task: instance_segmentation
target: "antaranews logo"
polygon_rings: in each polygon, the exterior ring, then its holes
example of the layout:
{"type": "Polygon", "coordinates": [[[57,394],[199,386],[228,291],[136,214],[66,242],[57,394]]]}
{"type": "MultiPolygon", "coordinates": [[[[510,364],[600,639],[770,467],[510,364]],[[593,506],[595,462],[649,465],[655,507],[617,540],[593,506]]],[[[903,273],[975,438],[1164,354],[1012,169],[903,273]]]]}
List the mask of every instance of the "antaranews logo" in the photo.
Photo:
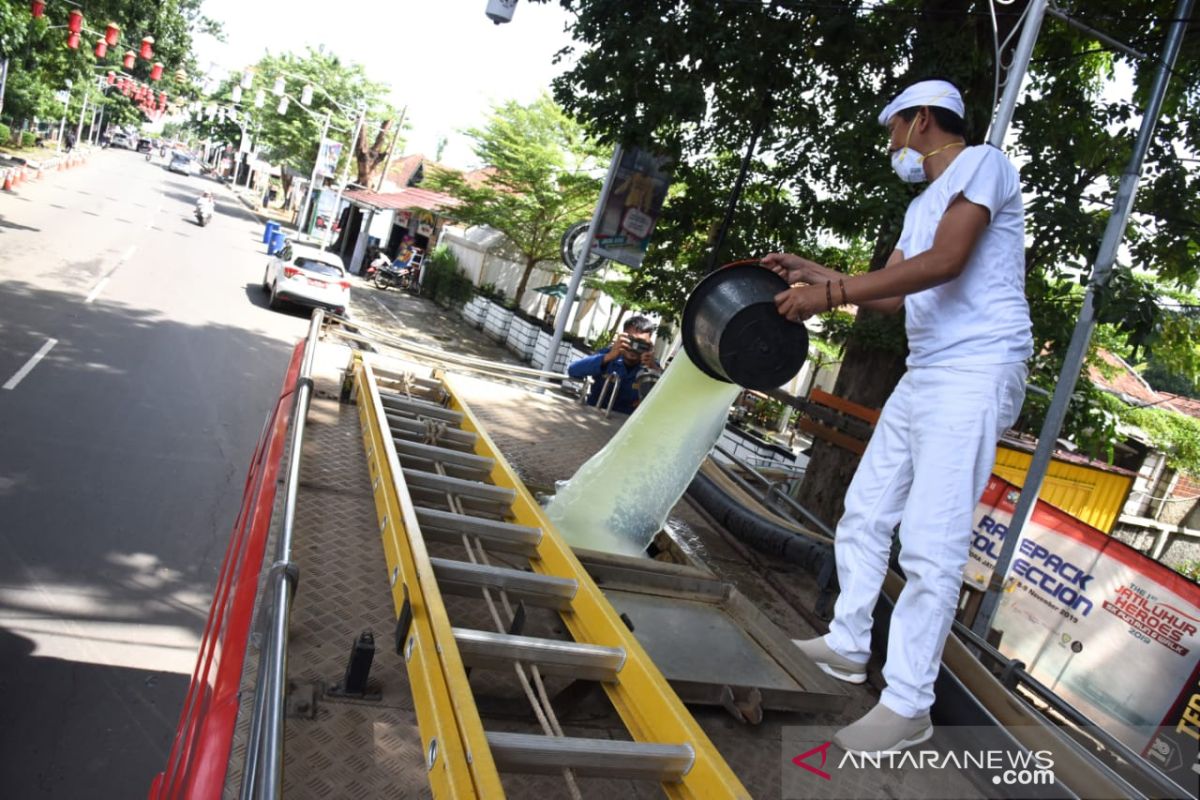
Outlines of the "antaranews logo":
{"type": "Polygon", "coordinates": [[[864,754],[847,753],[833,745],[831,731],[823,730],[824,736],[814,736],[812,729],[788,728],[789,732],[804,730],[801,736],[784,735],[783,797],[827,798],[862,798],[885,779],[892,800],[937,800],[951,798],[993,796],[993,790],[984,787],[1017,787],[1018,795],[1025,796],[1020,787],[1050,787],[1056,784],[1053,754],[1046,750],[1026,750],[998,738],[996,729],[958,729],[945,740],[960,745],[956,747],[864,754]],[[982,731],[981,735],[966,735],[965,730],[982,731]]]}
{"type": "Polygon", "coordinates": [[[832,741],[827,741],[811,749],[806,752],[796,756],[792,759],[792,763],[826,780],[832,780],[832,775],[807,763],[807,759],[811,757],[815,754],[819,754],[820,758],[820,767],[824,767],[826,763],[828,750],[832,746],[832,741]]]}

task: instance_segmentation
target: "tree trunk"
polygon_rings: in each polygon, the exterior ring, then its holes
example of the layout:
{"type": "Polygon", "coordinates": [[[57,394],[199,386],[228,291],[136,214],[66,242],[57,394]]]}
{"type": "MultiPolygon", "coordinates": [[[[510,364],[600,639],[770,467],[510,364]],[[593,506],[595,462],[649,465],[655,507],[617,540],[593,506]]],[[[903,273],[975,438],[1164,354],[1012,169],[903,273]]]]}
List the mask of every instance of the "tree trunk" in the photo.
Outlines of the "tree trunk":
{"type": "Polygon", "coordinates": [[[373,143],[368,148],[366,125],[361,126],[354,149],[354,156],[356,161],[357,173],[356,183],[367,189],[372,189],[375,172],[386,158],[388,146],[387,134],[393,125],[393,120],[387,118],[382,124],[374,139],[373,143]]]}
{"type": "Polygon", "coordinates": [[[527,286],[527,284],[532,272],[538,263],[536,260],[527,260],[520,281],[514,292],[513,301],[516,306],[519,307],[527,286]]]}
{"type": "MultiPolygon", "coordinates": [[[[985,41],[990,54],[992,42],[991,20],[985,17],[972,18],[969,13],[974,4],[968,0],[926,0],[915,36],[914,59],[907,76],[894,89],[933,74],[947,74],[958,78],[966,99],[969,144],[982,142],[990,113],[993,90],[992,63],[978,59],[974,46],[985,41]],[[963,35],[974,24],[974,37],[963,35]]],[[[905,371],[903,347],[877,347],[878,333],[864,337],[863,333],[882,324],[882,315],[860,310],[848,342],[833,394],[871,408],[880,409],[905,371]]],[[[815,439],[811,457],[795,499],[832,527],[842,515],[846,490],[860,460],[856,454],[815,439]]],[[[881,269],[898,241],[899,232],[889,225],[878,235],[870,269],[881,269]]],[[[998,12],[1000,36],[1005,37],[1029,0],[1020,0],[998,12]]],[[[1015,38],[1002,56],[1003,63],[1009,62],[1015,38]]]]}
{"type": "Polygon", "coordinates": [[[623,319],[628,310],[627,304],[621,304],[615,320],[608,331],[608,336],[610,340],[614,338],[621,325],[623,319]]]}

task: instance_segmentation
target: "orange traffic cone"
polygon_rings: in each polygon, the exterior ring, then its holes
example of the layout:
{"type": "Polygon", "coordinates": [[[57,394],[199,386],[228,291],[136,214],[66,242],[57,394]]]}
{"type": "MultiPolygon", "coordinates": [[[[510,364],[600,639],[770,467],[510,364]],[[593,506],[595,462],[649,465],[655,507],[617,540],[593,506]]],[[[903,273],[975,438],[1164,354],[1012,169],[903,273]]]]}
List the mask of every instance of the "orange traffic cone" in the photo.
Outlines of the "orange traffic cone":
{"type": "Polygon", "coordinates": [[[11,171],[4,171],[3,190],[10,192],[14,190],[13,175],[11,171]]]}

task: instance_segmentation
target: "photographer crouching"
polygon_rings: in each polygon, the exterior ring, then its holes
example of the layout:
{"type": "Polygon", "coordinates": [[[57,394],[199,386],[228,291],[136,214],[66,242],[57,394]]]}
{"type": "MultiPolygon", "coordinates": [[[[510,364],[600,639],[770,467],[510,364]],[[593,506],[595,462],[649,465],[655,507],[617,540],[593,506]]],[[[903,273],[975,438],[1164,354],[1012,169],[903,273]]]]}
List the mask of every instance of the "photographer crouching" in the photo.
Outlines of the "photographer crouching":
{"type": "Polygon", "coordinates": [[[611,346],[570,364],[567,371],[572,378],[593,377],[593,383],[587,399],[587,404],[596,406],[606,383],[606,376],[613,375],[617,381],[616,398],[612,406],[614,411],[624,414],[631,414],[640,402],[642,394],[638,388],[639,376],[646,370],[660,370],[653,353],[654,332],[657,326],[644,316],[634,316],[625,322],[622,331],[611,346]]]}

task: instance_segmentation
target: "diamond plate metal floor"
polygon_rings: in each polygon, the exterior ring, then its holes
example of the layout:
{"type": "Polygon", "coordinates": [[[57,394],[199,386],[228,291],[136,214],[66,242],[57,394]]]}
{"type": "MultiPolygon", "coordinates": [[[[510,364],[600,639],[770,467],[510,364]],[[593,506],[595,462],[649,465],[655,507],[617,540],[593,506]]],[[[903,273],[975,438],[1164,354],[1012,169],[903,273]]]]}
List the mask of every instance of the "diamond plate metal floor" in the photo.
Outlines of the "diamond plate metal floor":
{"type": "MultiPolygon", "coordinates": [[[[292,711],[285,722],[284,791],[287,798],[430,798],[405,666],[393,645],[394,616],[356,410],[328,398],[335,387],[331,384],[312,401],[302,455],[294,556],[301,573],[291,621],[288,667],[292,711]],[[353,640],[362,630],[374,631],[377,649],[372,670],[372,687],[381,693],[377,703],[326,698],[323,689],[341,680],[353,640]],[[300,710],[297,698],[317,698],[300,710]]],[[[468,398],[505,454],[530,483],[546,485],[565,478],[604,443],[620,423],[604,420],[593,410],[481,381],[468,398]]],[[[754,798],[781,798],[783,726],[844,724],[851,710],[870,708],[871,696],[864,690],[845,715],[771,714],[760,726],[743,726],[721,709],[691,708],[696,718],[754,798]]],[[[626,739],[627,734],[601,690],[574,692],[565,678],[545,680],[566,735],[626,739]]],[[[486,730],[540,733],[514,674],[476,670],[471,676],[486,730]]],[[[681,507],[672,520],[689,530],[685,547],[720,574],[765,591],[753,568],[696,515],[681,507]]],[[[224,797],[238,797],[258,649],[251,643],[242,684],[242,701],[224,797]]],[[[578,780],[583,797],[604,800],[662,797],[661,788],[649,783],[588,778],[578,780]]],[[[504,776],[503,783],[508,797],[548,799],[570,796],[560,776],[504,776]]],[[[481,599],[445,596],[454,626],[494,629],[481,599]]],[[[808,626],[784,597],[754,596],[754,600],[789,634],[808,635],[808,626]]],[[[566,636],[556,613],[529,608],[525,634],[546,637],[566,636]]],[[[462,547],[431,545],[432,554],[462,559],[462,547]]],[[[887,789],[875,787],[861,796],[888,797],[887,789]]],[[[274,523],[281,518],[282,485],[274,523]]]]}

